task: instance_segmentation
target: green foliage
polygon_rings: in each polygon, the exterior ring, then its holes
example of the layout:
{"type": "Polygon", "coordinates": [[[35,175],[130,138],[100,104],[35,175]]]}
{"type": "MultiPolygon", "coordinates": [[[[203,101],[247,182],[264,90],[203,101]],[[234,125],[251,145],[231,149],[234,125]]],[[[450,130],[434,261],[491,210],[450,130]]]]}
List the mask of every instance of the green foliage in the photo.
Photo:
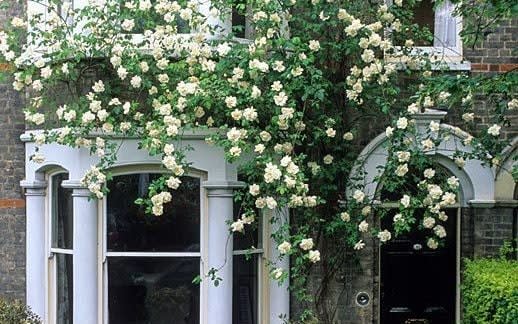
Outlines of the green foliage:
{"type": "Polygon", "coordinates": [[[464,310],[464,323],[489,324],[510,324],[518,322],[518,261],[512,260],[494,259],[465,260],[464,282],[462,288],[462,294],[464,310]]]}
{"type": "Polygon", "coordinates": [[[18,301],[13,301],[5,299],[0,298],[0,324],[38,324],[42,322],[39,317],[30,311],[29,307],[26,307],[22,302],[18,301]]]}

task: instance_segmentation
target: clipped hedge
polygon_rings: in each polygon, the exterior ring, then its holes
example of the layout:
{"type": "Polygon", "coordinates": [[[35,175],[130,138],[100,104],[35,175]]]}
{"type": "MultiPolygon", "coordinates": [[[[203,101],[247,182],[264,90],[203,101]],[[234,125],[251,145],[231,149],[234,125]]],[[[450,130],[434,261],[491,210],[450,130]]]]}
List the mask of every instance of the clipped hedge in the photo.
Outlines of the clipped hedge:
{"type": "Polygon", "coordinates": [[[0,324],[38,324],[42,322],[39,317],[30,311],[31,310],[20,301],[13,301],[0,298],[0,324]]]}
{"type": "Polygon", "coordinates": [[[464,310],[463,318],[465,323],[490,324],[514,324],[518,323],[518,261],[513,261],[501,259],[478,259],[476,260],[466,260],[462,289],[462,293],[464,310]]]}

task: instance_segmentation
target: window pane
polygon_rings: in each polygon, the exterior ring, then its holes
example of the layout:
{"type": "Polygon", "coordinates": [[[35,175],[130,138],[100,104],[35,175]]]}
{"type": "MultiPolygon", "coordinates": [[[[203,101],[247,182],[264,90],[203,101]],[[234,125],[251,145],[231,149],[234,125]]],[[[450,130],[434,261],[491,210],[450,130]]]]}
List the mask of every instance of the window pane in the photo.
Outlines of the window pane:
{"type": "Polygon", "coordinates": [[[58,324],[71,324],[73,319],[73,304],[72,300],[73,296],[73,284],[72,255],[62,254],[55,254],[56,262],[56,308],[56,320],[58,324]]]}
{"type": "Polygon", "coordinates": [[[52,177],[52,247],[58,248],[69,249],[73,249],[73,239],[72,235],[73,231],[73,214],[72,191],[71,189],[63,188],[61,185],[64,180],[68,180],[68,174],[64,173],[60,173],[52,177]]]}
{"type": "Polygon", "coordinates": [[[195,276],[199,275],[200,269],[200,263],[199,258],[122,258],[114,257],[108,259],[108,307],[110,324],[168,324],[172,323],[179,324],[192,324],[199,323],[200,294],[198,285],[191,283],[195,276]]]}
{"type": "MultiPolygon", "coordinates": [[[[435,17],[434,13],[433,2],[430,0],[423,0],[416,5],[413,20],[413,22],[417,24],[422,28],[426,28],[430,31],[433,36],[434,32],[434,17],[435,17]]],[[[418,40],[416,45],[421,46],[432,46],[433,44],[432,42],[424,40],[418,40]]]]}
{"type": "Polygon", "coordinates": [[[164,214],[160,216],[147,215],[144,208],[134,203],[137,197],[147,197],[147,189],[151,181],[159,177],[159,174],[133,174],[129,175],[116,176],[108,185],[110,191],[107,203],[107,233],[108,251],[127,251],[162,252],[166,251],[173,252],[200,252],[200,179],[191,177],[181,177],[182,183],[178,189],[171,192],[173,197],[171,202],[164,206],[164,214]]]}
{"type": "Polygon", "coordinates": [[[247,260],[245,255],[237,255],[233,257],[233,324],[257,324],[258,294],[258,254],[249,255],[249,259],[247,260]]]}
{"type": "MultiPolygon", "coordinates": [[[[262,232],[262,228],[260,228],[260,224],[262,224],[261,214],[261,210],[256,210],[256,216],[257,218],[253,224],[246,225],[243,233],[239,232],[233,232],[233,247],[234,251],[244,250],[248,250],[253,247],[258,248],[262,248],[262,243],[260,239],[262,232]]],[[[240,208],[239,203],[234,203],[233,210],[234,218],[234,222],[241,217],[240,208]]]]}

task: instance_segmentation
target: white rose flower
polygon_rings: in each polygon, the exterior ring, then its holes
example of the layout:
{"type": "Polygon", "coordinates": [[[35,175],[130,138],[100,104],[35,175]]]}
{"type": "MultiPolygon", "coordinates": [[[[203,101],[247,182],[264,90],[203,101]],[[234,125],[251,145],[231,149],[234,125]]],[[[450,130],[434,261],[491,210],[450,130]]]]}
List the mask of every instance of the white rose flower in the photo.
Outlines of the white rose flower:
{"type": "Polygon", "coordinates": [[[462,119],[466,122],[472,122],[474,119],[474,113],[465,113],[462,115],[462,119]]]}
{"type": "Polygon", "coordinates": [[[358,226],[358,230],[361,232],[367,232],[369,227],[369,225],[364,219],[358,226]]]}
{"type": "Polygon", "coordinates": [[[308,256],[309,260],[313,263],[320,261],[320,252],[317,250],[311,250],[313,251],[309,251],[308,256]]]}
{"type": "Polygon", "coordinates": [[[385,135],[388,137],[391,137],[393,134],[394,128],[389,126],[388,126],[385,131],[385,135]]]}
{"type": "Polygon", "coordinates": [[[434,232],[439,238],[443,238],[447,236],[445,228],[441,225],[436,225],[434,228],[434,232]]]}
{"type": "Polygon", "coordinates": [[[516,98],[515,98],[510,101],[509,101],[507,105],[509,110],[513,110],[518,109],[518,99],[516,98]]]}
{"type": "Polygon", "coordinates": [[[285,241],[280,244],[279,245],[277,248],[280,254],[286,254],[290,252],[291,248],[291,244],[289,242],[285,241]]]}
{"type": "Polygon", "coordinates": [[[423,220],[423,227],[430,229],[435,225],[435,219],[432,217],[425,217],[423,220]]]}
{"type": "Polygon", "coordinates": [[[430,139],[426,139],[421,141],[421,144],[424,150],[427,151],[433,149],[435,146],[434,142],[430,139]]]}
{"type": "Polygon", "coordinates": [[[457,189],[459,186],[459,179],[457,177],[453,176],[447,179],[447,184],[453,189],[457,189]]]}
{"type": "Polygon", "coordinates": [[[241,148],[237,146],[234,146],[229,149],[229,154],[234,157],[237,157],[241,155],[242,151],[242,149],[241,148]]]}
{"type": "Polygon", "coordinates": [[[406,117],[402,117],[398,119],[396,125],[398,129],[406,129],[408,125],[408,121],[406,117]]]}
{"type": "Polygon", "coordinates": [[[266,183],[271,183],[276,180],[280,179],[280,178],[282,174],[279,168],[275,165],[270,162],[268,162],[265,168],[264,173],[264,178],[266,183]]]}
{"type": "Polygon", "coordinates": [[[355,251],[356,250],[360,250],[364,248],[365,246],[365,242],[364,244],[363,240],[358,241],[354,246],[355,251]]]}
{"type": "Polygon", "coordinates": [[[380,232],[379,232],[377,236],[380,240],[380,242],[386,242],[390,240],[391,238],[391,234],[388,230],[384,230],[380,232]]]}
{"type": "Polygon", "coordinates": [[[256,144],[254,148],[254,152],[261,154],[263,153],[265,149],[265,145],[263,144],[256,144]]]}
{"type": "Polygon", "coordinates": [[[455,163],[458,167],[462,168],[464,167],[466,163],[464,158],[460,157],[456,157],[454,160],[455,163]]]}
{"type": "Polygon", "coordinates": [[[343,136],[343,139],[347,141],[350,141],[354,139],[354,135],[350,132],[346,132],[343,136]]]}
{"type": "Polygon", "coordinates": [[[127,68],[125,68],[121,66],[119,66],[117,70],[118,77],[122,80],[123,80],[127,77],[128,73],[126,69],[127,68]]]}
{"type": "Polygon", "coordinates": [[[225,98],[225,103],[228,108],[233,108],[237,106],[237,98],[233,96],[229,96],[225,98]]]}
{"type": "Polygon", "coordinates": [[[501,126],[495,124],[488,128],[487,132],[488,134],[496,137],[500,135],[500,132],[501,126]]]}
{"type": "Polygon", "coordinates": [[[404,208],[408,208],[410,205],[411,199],[410,201],[410,196],[406,195],[405,195],[401,198],[400,202],[403,206],[404,208]]]}
{"type": "Polygon", "coordinates": [[[307,238],[309,239],[304,239],[300,242],[299,247],[303,250],[311,250],[313,248],[314,244],[314,243],[312,238],[307,238]]]}
{"type": "Polygon", "coordinates": [[[435,175],[435,170],[430,168],[427,168],[424,172],[424,177],[428,179],[430,179],[434,177],[435,175]]]}
{"type": "Polygon", "coordinates": [[[103,82],[104,81],[100,80],[96,82],[95,82],[92,88],[95,93],[101,93],[105,91],[105,87],[103,82]]]}
{"type": "Polygon", "coordinates": [[[436,240],[432,238],[429,238],[427,241],[427,246],[431,249],[436,249],[438,248],[438,244],[436,240]]]}
{"type": "Polygon", "coordinates": [[[283,275],[284,274],[284,270],[281,268],[277,268],[272,271],[271,275],[275,280],[279,280],[283,275]]]}
{"type": "Polygon", "coordinates": [[[346,212],[342,212],[341,214],[340,212],[340,218],[343,220],[341,221],[348,222],[350,221],[350,214],[346,212]]]}
{"type": "Polygon", "coordinates": [[[331,138],[334,138],[336,135],[336,130],[335,130],[332,128],[328,128],[326,131],[326,135],[331,138]]]}
{"type": "Polygon", "coordinates": [[[252,184],[252,186],[251,184],[249,188],[249,192],[252,196],[256,196],[259,195],[260,191],[260,186],[256,184],[252,184]]]}
{"type": "Polygon", "coordinates": [[[429,127],[429,128],[431,132],[435,132],[435,133],[439,132],[440,128],[440,124],[438,122],[432,121],[431,120],[429,127]]]}
{"type": "Polygon", "coordinates": [[[273,197],[267,196],[265,199],[266,206],[270,209],[275,209],[277,207],[277,203],[275,199],[273,197]]]}
{"type": "Polygon", "coordinates": [[[277,94],[277,95],[274,96],[274,101],[276,105],[280,106],[284,106],[286,103],[288,99],[288,97],[284,91],[282,91],[277,94]]]}
{"type": "Polygon", "coordinates": [[[130,31],[132,31],[135,25],[135,23],[133,19],[125,19],[122,23],[121,25],[122,29],[129,32],[130,31]]]}
{"type": "Polygon", "coordinates": [[[310,40],[309,43],[309,49],[313,51],[318,51],[320,48],[320,44],[318,40],[310,40]]]}
{"type": "Polygon", "coordinates": [[[353,200],[354,198],[357,203],[362,203],[364,201],[365,195],[362,191],[356,189],[353,195],[353,200]]]}
{"type": "Polygon", "coordinates": [[[400,222],[405,220],[404,219],[402,215],[403,214],[397,213],[398,214],[394,215],[393,220],[394,223],[400,222]]]}
{"type": "Polygon", "coordinates": [[[411,153],[406,151],[397,151],[396,153],[396,157],[397,157],[399,162],[401,163],[408,162],[411,156],[411,153]]]}
{"type": "Polygon", "coordinates": [[[240,219],[239,219],[231,224],[231,228],[232,232],[243,232],[244,230],[244,222],[240,219]]]}
{"type": "Polygon", "coordinates": [[[176,189],[180,186],[181,182],[181,180],[179,178],[171,176],[172,177],[169,177],[166,183],[168,187],[172,189],[176,189]]]}
{"type": "Polygon", "coordinates": [[[323,161],[323,163],[327,165],[332,164],[334,159],[332,155],[328,154],[329,155],[324,156],[323,161]]]}
{"type": "Polygon", "coordinates": [[[406,164],[402,164],[397,167],[395,173],[397,176],[402,177],[407,174],[408,170],[408,164],[404,163],[406,164]]]}
{"type": "Polygon", "coordinates": [[[133,76],[131,80],[130,79],[130,84],[135,88],[140,88],[142,80],[141,77],[137,76],[133,76]]]}

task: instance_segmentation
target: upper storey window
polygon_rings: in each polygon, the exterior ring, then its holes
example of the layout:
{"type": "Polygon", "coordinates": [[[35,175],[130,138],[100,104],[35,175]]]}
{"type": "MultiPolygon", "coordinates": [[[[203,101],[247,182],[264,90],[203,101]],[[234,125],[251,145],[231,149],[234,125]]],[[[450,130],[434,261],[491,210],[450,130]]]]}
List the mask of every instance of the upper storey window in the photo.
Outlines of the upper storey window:
{"type": "MultiPolygon", "coordinates": [[[[460,36],[460,32],[462,27],[462,18],[454,15],[455,6],[450,0],[446,0],[436,5],[434,0],[420,0],[414,8],[414,13],[413,22],[422,28],[426,28],[433,36],[433,40],[428,41],[422,40],[416,43],[415,50],[421,53],[423,52],[438,56],[455,57],[462,57],[462,44],[460,36]]],[[[388,0],[388,4],[392,4],[393,0],[388,0]]]]}

